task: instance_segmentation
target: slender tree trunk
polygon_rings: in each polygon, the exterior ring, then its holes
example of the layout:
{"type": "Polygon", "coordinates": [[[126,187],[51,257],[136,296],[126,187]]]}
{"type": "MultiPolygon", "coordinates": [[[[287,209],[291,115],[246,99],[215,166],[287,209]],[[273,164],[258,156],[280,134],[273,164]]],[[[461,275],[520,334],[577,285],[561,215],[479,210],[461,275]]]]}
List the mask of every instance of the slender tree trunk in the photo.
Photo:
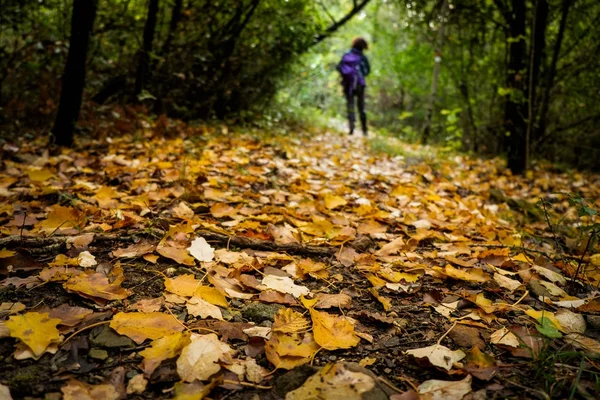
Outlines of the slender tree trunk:
{"type": "Polygon", "coordinates": [[[560,18],[559,29],[554,47],[550,65],[545,75],[544,84],[544,89],[541,102],[538,127],[535,136],[538,140],[546,136],[547,117],[550,101],[550,94],[553,88],[555,79],[558,60],[564,36],[568,16],[573,0],[563,0],[562,5],[561,20],[560,18]]]}
{"type": "Polygon", "coordinates": [[[425,144],[428,142],[430,134],[433,114],[434,107],[436,101],[439,78],[441,63],[441,53],[443,42],[445,27],[445,19],[448,6],[448,0],[443,0],[440,13],[440,26],[439,26],[437,38],[435,46],[435,59],[432,77],[432,83],[429,101],[426,114],[425,124],[422,136],[422,143],[425,144]]]}
{"type": "Polygon", "coordinates": [[[59,106],[52,132],[56,144],[62,146],[71,146],[73,141],[73,133],[80,111],[85,83],[86,62],[89,43],[97,8],[97,0],[74,0],[72,13],[70,43],[64,73],[62,79],[62,86],[59,106]]]}
{"type": "Polygon", "coordinates": [[[516,174],[521,174],[527,169],[527,116],[528,116],[526,79],[525,75],[527,50],[525,38],[526,30],[526,3],[522,0],[511,0],[512,16],[509,20],[509,58],[507,72],[507,87],[510,91],[505,104],[504,123],[504,129],[508,136],[508,146],[507,163],[510,170],[516,174]]]}
{"type": "Polygon", "coordinates": [[[181,19],[181,12],[183,5],[183,0],[175,0],[172,10],[171,19],[170,21],[168,34],[162,48],[162,54],[166,56],[169,53],[172,40],[173,40],[178,25],[181,19]]]}
{"type": "Polygon", "coordinates": [[[150,55],[152,51],[159,4],[159,0],[150,0],[148,10],[147,17],[144,29],[142,50],[141,50],[136,73],[135,90],[135,95],[138,96],[144,89],[147,83],[150,66],[150,55]]]}

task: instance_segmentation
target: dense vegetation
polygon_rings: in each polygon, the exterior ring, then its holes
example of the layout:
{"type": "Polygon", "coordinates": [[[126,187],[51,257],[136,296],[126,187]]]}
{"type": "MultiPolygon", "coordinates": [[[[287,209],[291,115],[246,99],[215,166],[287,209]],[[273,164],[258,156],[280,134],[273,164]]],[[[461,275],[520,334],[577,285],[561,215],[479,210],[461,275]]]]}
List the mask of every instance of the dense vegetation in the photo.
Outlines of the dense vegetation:
{"type": "MultiPolygon", "coordinates": [[[[595,0],[489,0],[476,2],[465,0],[322,0],[226,0],[218,2],[199,0],[109,0],[64,2],[55,0],[22,3],[16,0],[2,0],[0,51],[1,113],[4,133],[26,132],[34,127],[49,130],[57,111],[67,53],[88,53],[71,65],[87,65],[83,102],[141,104],[150,112],[188,119],[223,118],[250,119],[291,109],[292,114],[339,116],[343,112],[334,65],[354,35],[364,35],[371,43],[370,54],[375,71],[369,79],[369,112],[376,125],[392,134],[409,140],[433,141],[481,154],[506,154],[510,169],[521,173],[533,160],[542,159],[589,168],[598,168],[600,108],[597,103],[600,74],[600,60],[596,56],[600,42],[600,6],[595,0]],[[80,41],[89,30],[89,45],[80,41]]],[[[77,116],[78,95],[71,90],[82,75],[62,86],[63,102],[70,110],[59,115],[53,128],[59,137],[77,116]]]]}

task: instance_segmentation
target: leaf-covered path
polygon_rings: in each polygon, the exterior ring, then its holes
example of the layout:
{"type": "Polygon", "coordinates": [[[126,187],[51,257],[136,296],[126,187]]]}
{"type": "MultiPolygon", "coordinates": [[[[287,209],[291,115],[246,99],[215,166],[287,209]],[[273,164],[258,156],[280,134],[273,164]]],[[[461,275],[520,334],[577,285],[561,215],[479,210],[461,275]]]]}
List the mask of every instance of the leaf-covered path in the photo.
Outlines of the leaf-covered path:
{"type": "Polygon", "coordinates": [[[389,399],[432,398],[458,399],[463,396],[533,398],[598,396],[600,305],[593,290],[600,281],[598,247],[589,237],[597,230],[600,178],[592,175],[566,175],[538,168],[528,177],[512,177],[499,162],[433,154],[433,150],[386,140],[385,145],[404,155],[391,156],[373,151],[374,142],[330,132],[292,136],[254,136],[225,127],[187,127],[162,118],[151,124],[140,120],[136,135],[116,133],[131,131],[131,121],[117,118],[94,126],[102,139],[80,142],[75,149],[50,155],[39,142],[20,142],[2,147],[0,190],[0,398],[10,390],[13,399],[61,392],[65,399],[172,398],[306,399],[314,398],[389,399]]]}

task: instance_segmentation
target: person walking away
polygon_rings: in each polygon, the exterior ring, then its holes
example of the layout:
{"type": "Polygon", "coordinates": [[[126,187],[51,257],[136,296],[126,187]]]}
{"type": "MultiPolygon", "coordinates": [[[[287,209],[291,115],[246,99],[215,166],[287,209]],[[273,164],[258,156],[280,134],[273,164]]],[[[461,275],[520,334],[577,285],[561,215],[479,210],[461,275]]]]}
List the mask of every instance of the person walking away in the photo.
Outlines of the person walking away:
{"type": "Polygon", "coordinates": [[[349,126],[349,134],[352,135],[354,131],[356,118],[355,115],[355,103],[357,103],[363,134],[367,137],[367,124],[365,108],[365,92],[366,82],[365,77],[369,75],[370,71],[370,65],[368,59],[363,53],[368,49],[368,45],[365,39],[359,37],[353,40],[351,49],[345,53],[336,68],[340,73],[342,77],[342,86],[347,106],[347,111],[349,126]]]}

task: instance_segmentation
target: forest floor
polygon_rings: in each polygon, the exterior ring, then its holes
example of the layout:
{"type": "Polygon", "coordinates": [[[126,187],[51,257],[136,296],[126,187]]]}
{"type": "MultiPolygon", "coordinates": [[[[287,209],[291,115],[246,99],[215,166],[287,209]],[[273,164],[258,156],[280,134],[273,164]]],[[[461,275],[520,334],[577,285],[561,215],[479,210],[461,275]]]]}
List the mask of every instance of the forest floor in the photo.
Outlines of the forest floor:
{"type": "Polygon", "coordinates": [[[384,138],[349,137],[337,132],[262,133],[223,126],[189,126],[162,118],[154,121],[113,111],[82,128],[94,139],[80,139],[72,150],[48,149],[42,138],[5,143],[1,149],[0,201],[0,398],[15,398],[114,399],[368,399],[600,398],[600,300],[596,289],[600,280],[597,240],[600,187],[600,176],[538,167],[523,177],[510,176],[500,160],[481,160],[384,138]]]}

